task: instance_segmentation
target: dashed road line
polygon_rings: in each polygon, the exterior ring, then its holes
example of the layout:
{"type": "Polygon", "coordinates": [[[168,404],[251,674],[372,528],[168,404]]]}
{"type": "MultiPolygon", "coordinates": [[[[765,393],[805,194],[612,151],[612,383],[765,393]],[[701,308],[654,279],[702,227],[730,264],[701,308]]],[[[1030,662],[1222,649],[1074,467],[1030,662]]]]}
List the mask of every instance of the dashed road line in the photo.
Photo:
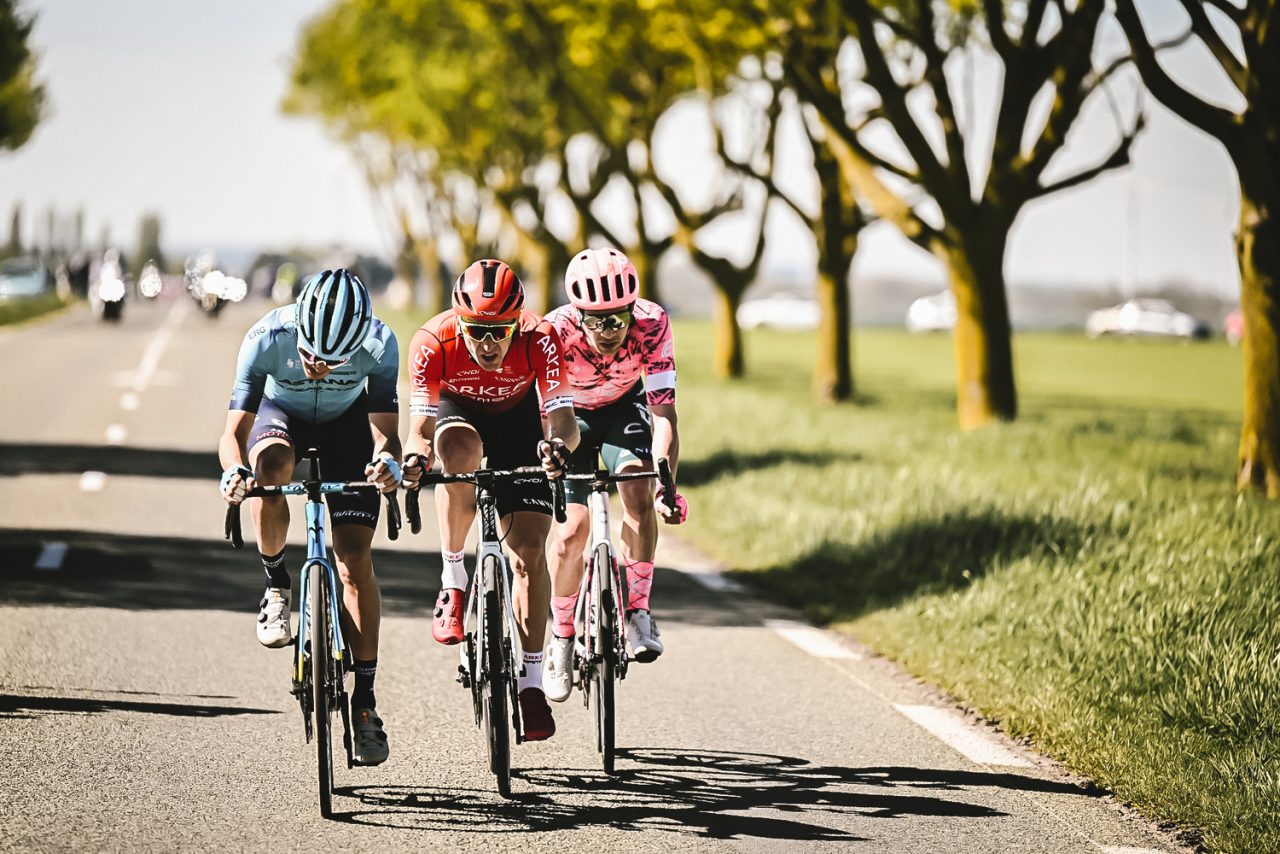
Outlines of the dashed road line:
{"type": "Polygon", "coordinates": [[[1031,762],[1013,753],[971,725],[954,710],[933,706],[894,704],[896,710],[975,763],[994,766],[1021,767],[1033,767],[1031,762]]]}
{"type": "Polygon", "coordinates": [[[863,656],[842,644],[830,633],[799,622],[784,620],[766,620],[765,626],[804,651],[818,658],[856,660],[861,660],[863,656]]]}
{"type": "Polygon", "coordinates": [[[85,471],[80,478],[79,485],[81,490],[87,492],[98,492],[103,489],[107,481],[107,476],[104,472],[98,471],[85,471]]]}
{"type": "Polygon", "coordinates": [[[123,424],[111,424],[106,428],[105,435],[105,440],[108,445],[123,445],[127,437],[127,431],[123,424]]]}
{"type": "Polygon", "coordinates": [[[44,571],[56,571],[60,569],[69,549],[67,542],[50,541],[41,543],[41,550],[33,566],[34,569],[44,571]]]}
{"type": "Polygon", "coordinates": [[[717,571],[711,570],[682,570],[683,573],[691,577],[704,587],[715,592],[741,592],[744,588],[737,582],[717,571]]]}
{"type": "Polygon", "coordinates": [[[140,405],[140,396],[132,391],[124,393],[121,397],[120,402],[121,407],[127,411],[134,411],[138,409],[140,405]]]}

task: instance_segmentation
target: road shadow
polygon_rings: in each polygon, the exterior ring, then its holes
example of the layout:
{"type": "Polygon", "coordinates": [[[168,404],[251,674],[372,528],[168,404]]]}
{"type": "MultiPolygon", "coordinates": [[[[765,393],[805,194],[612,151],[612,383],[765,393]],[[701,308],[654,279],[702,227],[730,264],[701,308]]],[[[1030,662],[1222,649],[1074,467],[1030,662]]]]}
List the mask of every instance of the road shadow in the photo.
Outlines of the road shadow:
{"type": "Polygon", "coordinates": [[[619,772],[611,777],[598,770],[556,769],[515,769],[512,775],[531,787],[504,801],[493,790],[398,786],[361,786],[338,788],[338,794],[359,801],[358,809],[344,811],[347,801],[334,802],[339,820],[410,830],[465,830],[480,833],[528,833],[601,827],[640,832],[664,831],[712,839],[762,838],[783,841],[871,842],[831,824],[847,824],[848,818],[883,819],[918,816],[984,819],[1006,815],[994,808],[964,801],[965,792],[983,788],[1090,795],[1087,791],[1068,784],[1012,774],[899,767],[848,768],[817,765],[796,757],[670,748],[621,750],[619,772]]]}
{"type": "Polygon", "coordinates": [[[856,452],[826,451],[820,452],[787,448],[778,448],[760,452],[741,452],[730,449],[719,450],[706,457],[681,459],[679,466],[678,479],[681,486],[701,486],[721,478],[755,470],[787,464],[793,464],[815,467],[825,467],[834,463],[862,461],[862,455],[856,452]]]}
{"type": "MultiPolygon", "coordinates": [[[[0,529],[0,604],[114,608],[128,610],[178,609],[216,610],[256,614],[264,580],[259,558],[252,546],[236,551],[223,540],[125,535],[91,532],[0,529]],[[35,568],[45,542],[64,542],[68,549],[56,572],[35,568]]],[[[441,562],[439,552],[409,552],[374,549],[374,563],[381,590],[383,614],[393,616],[425,617],[431,611],[439,585],[441,562]]],[[[654,584],[654,609],[656,618],[680,624],[723,627],[759,625],[759,620],[724,597],[710,592],[684,574],[665,568],[657,569],[654,584]]],[[[291,545],[286,548],[286,562],[296,585],[300,568],[305,558],[305,546],[291,545]]],[[[468,569],[473,570],[473,559],[467,556],[468,569]]]]}
{"type": "Polygon", "coordinates": [[[128,700],[111,700],[87,697],[39,696],[0,694],[0,719],[12,719],[33,718],[47,714],[99,714],[111,712],[124,712],[189,717],[220,717],[232,715],[256,715],[279,714],[277,710],[254,708],[182,703],[169,703],[128,700]]]}
{"type": "Polygon", "coordinates": [[[963,588],[993,569],[1025,557],[1054,555],[1078,550],[1085,540],[1098,532],[1065,518],[1008,515],[994,509],[958,511],[935,518],[914,520],[864,542],[850,543],[829,540],[790,562],[759,571],[733,573],[735,577],[768,594],[770,600],[802,609],[809,618],[821,623],[851,619],[866,612],[893,605],[909,597],[963,588]]]}
{"type": "Polygon", "coordinates": [[[110,475],[130,475],[169,478],[204,479],[215,484],[222,470],[215,451],[199,452],[168,449],[66,444],[0,443],[0,476],[14,476],[30,474],[79,474],[85,471],[100,471],[110,475]]]}
{"type": "MultiPolygon", "coordinates": [[[[0,603],[14,605],[49,605],[73,607],[103,607],[130,610],[177,609],[211,610],[256,613],[264,584],[262,565],[254,548],[234,550],[223,540],[123,535],[91,532],[0,529],[0,603]],[[67,552],[56,572],[35,568],[44,541],[67,543],[67,552]]],[[[381,587],[384,615],[415,616],[427,614],[435,596],[441,567],[439,555],[374,549],[374,563],[381,587]]],[[[285,560],[296,583],[305,555],[305,546],[288,546],[285,560]]]]}

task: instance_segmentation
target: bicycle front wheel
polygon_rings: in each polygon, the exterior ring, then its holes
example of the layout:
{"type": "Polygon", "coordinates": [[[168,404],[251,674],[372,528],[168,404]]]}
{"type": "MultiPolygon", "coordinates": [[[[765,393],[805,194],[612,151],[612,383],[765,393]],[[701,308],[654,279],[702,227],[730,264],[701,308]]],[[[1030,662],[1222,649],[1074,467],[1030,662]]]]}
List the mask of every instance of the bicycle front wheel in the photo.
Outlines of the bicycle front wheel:
{"type": "Polygon", "coordinates": [[[311,670],[318,767],[318,789],[321,815],[328,819],[332,814],[333,773],[331,745],[331,713],[329,697],[332,679],[330,649],[331,628],[329,624],[328,573],[325,567],[316,564],[309,570],[308,607],[309,642],[311,651],[311,670]]]}
{"type": "Polygon", "coordinates": [[[502,620],[503,616],[502,605],[497,590],[490,590],[485,594],[484,611],[484,681],[482,689],[482,729],[485,734],[490,768],[495,775],[499,794],[505,797],[510,796],[510,734],[507,722],[508,681],[511,677],[506,668],[503,646],[502,620]]]}
{"type": "Polygon", "coordinates": [[[593,655],[597,660],[593,669],[591,693],[593,697],[598,750],[601,755],[602,769],[608,774],[614,773],[615,759],[615,717],[616,633],[618,625],[613,587],[615,576],[612,553],[607,545],[601,544],[595,552],[594,559],[592,608],[594,612],[595,631],[593,655]]]}

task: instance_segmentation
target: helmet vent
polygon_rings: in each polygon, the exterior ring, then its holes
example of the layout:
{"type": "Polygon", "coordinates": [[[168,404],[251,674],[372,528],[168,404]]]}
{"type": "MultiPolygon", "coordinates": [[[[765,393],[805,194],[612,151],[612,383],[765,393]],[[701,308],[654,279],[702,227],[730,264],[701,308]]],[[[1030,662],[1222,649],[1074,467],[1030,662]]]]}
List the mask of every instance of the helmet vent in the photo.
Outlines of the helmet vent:
{"type": "Polygon", "coordinates": [[[487,298],[492,298],[496,295],[498,264],[495,262],[490,262],[483,265],[483,282],[482,295],[487,298]]]}
{"type": "Polygon", "coordinates": [[[594,279],[588,278],[585,281],[587,289],[587,300],[590,302],[595,302],[597,298],[594,279]]]}

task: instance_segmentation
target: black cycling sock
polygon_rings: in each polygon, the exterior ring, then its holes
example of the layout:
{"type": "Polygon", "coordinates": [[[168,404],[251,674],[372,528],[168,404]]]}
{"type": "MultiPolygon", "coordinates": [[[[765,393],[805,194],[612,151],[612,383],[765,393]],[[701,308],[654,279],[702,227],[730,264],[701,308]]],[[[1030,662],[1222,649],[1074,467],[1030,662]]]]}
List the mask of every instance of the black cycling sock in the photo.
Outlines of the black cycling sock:
{"type": "Polygon", "coordinates": [[[284,548],[278,554],[271,556],[260,554],[267,580],[267,586],[272,588],[291,589],[291,580],[288,572],[284,567],[284,548]]]}
{"type": "Polygon", "coordinates": [[[374,692],[374,683],[376,674],[377,658],[365,661],[353,659],[353,670],[355,677],[354,689],[351,698],[351,705],[352,709],[363,708],[376,709],[376,700],[374,692]]]}

